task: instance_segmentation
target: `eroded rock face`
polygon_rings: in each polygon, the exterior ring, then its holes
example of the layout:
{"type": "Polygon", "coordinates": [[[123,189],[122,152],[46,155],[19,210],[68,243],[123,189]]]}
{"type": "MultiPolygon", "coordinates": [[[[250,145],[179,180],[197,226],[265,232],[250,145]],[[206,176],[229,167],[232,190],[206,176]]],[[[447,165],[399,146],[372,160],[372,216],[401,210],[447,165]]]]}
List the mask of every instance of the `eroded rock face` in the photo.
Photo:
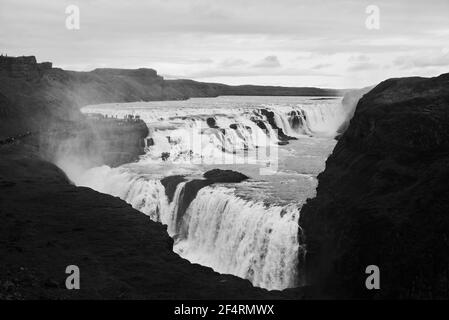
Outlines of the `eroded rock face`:
{"type": "MultiPolygon", "coordinates": [[[[268,122],[273,129],[277,131],[278,137],[280,141],[297,140],[297,138],[286,135],[283,131],[283,129],[278,127],[275,121],[274,116],[274,112],[266,109],[260,109],[261,114],[265,116],[266,117],[268,122]]],[[[264,129],[258,122],[257,125],[263,129],[264,129]]],[[[266,126],[263,124],[262,122],[263,126],[266,126]]]]}
{"type": "Polygon", "coordinates": [[[326,164],[326,169],[319,177],[317,195],[302,208],[300,221],[307,238],[307,282],[314,288],[317,296],[345,298],[449,298],[449,190],[447,183],[449,176],[449,73],[435,78],[414,78],[392,79],[382,82],[361,99],[349,127],[340,139],[326,164]],[[380,290],[367,290],[365,286],[365,267],[373,264],[380,268],[380,290]]]}
{"type": "Polygon", "coordinates": [[[0,58],[0,74],[6,75],[13,78],[23,78],[29,80],[37,79],[42,76],[43,72],[52,68],[52,62],[47,62],[37,63],[36,58],[33,56],[9,57],[1,55],[0,58]]]}
{"type": "Polygon", "coordinates": [[[174,195],[174,194],[179,183],[186,181],[185,177],[181,175],[176,175],[174,176],[165,177],[160,181],[163,186],[164,186],[166,195],[167,195],[169,202],[172,202],[174,195]]]}
{"type": "Polygon", "coordinates": [[[84,170],[94,166],[107,165],[113,167],[117,166],[137,160],[140,155],[144,154],[145,144],[145,139],[149,134],[148,128],[142,120],[126,120],[108,119],[87,120],[82,122],[70,122],[59,124],[55,124],[39,135],[39,146],[41,155],[46,159],[59,165],[61,161],[67,161],[77,165],[84,170]]]}
{"type": "Polygon", "coordinates": [[[245,175],[232,170],[212,169],[203,174],[204,179],[193,179],[188,181],[184,176],[178,175],[166,177],[161,180],[161,182],[165,189],[168,198],[170,202],[172,201],[177,187],[181,182],[186,182],[181,198],[181,202],[178,207],[177,220],[178,218],[178,223],[191,203],[195,198],[200,190],[215,183],[238,183],[250,178],[245,175]]]}

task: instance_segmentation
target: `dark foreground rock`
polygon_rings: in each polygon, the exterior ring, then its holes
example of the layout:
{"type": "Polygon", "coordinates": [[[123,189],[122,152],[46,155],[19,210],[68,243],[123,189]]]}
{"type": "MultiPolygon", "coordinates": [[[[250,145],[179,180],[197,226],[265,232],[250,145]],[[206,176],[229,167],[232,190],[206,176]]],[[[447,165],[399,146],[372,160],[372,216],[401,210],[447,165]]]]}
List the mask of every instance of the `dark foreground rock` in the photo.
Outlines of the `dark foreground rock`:
{"type": "Polygon", "coordinates": [[[302,208],[300,221],[307,238],[307,283],[316,289],[315,297],[361,298],[449,298],[449,187],[449,73],[435,78],[416,78],[390,79],[379,84],[359,101],[354,117],[326,163],[326,169],[319,177],[317,195],[302,208]],[[380,290],[367,290],[365,286],[365,270],[368,265],[377,265],[380,269],[380,290]]]}
{"type": "Polygon", "coordinates": [[[62,171],[55,166],[36,157],[35,151],[27,152],[15,145],[0,146],[2,154],[0,161],[0,258],[0,299],[213,299],[268,299],[303,297],[297,289],[284,292],[272,292],[252,287],[249,281],[228,275],[220,275],[209,268],[189,263],[172,252],[172,241],[163,225],[156,223],[118,198],[102,194],[87,188],[72,186],[62,171]],[[80,269],[81,290],[66,290],[65,285],[65,270],[68,265],[77,265],[80,269]]]}

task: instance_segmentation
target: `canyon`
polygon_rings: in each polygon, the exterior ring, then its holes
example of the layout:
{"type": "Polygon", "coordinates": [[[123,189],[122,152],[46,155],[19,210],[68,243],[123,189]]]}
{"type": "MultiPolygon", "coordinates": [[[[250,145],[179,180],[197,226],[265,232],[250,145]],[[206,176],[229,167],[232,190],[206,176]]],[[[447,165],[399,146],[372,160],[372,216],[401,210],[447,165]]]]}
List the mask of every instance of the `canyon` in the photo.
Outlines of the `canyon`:
{"type": "Polygon", "coordinates": [[[172,252],[173,243],[162,224],[153,221],[117,198],[82,187],[75,187],[63,172],[53,164],[55,153],[69,155],[78,148],[63,148],[68,145],[90,150],[80,165],[86,167],[104,164],[115,166],[132,161],[143,153],[146,128],[142,122],[110,119],[88,119],[78,111],[83,106],[97,103],[178,99],[224,95],[270,94],[335,96],[343,92],[325,89],[240,86],[236,87],[185,80],[164,80],[152,69],[125,70],[115,69],[99,69],[89,72],[66,71],[25,59],[31,68],[4,67],[0,75],[0,129],[2,158],[0,162],[1,214],[1,257],[8,256],[8,263],[1,266],[0,298],[32,298],[144,298],[291,299],[314,298],[445,298],[449,296],[448,219],[447,190],[449,142],[449,73],[433,78],[388,79],[371,89],[362,90],[350,103],[354,114],[342,129],[337,144],[318,179],[317,195],[302,206],[299,224],[304,229],[306,248],[306,287],[270,292],[253,286],[246,279],[215,273],[209,268],[190,263],[172,252]],[[83,262],[81,269],[90,284],[79,294],[65,290],[62,285],[65,266],[73,263],[73,259],[83,262]],[[381,290],[368,291],[365,287],[365,267],[372,264],[378,265],[381,273],[381,290]]]}

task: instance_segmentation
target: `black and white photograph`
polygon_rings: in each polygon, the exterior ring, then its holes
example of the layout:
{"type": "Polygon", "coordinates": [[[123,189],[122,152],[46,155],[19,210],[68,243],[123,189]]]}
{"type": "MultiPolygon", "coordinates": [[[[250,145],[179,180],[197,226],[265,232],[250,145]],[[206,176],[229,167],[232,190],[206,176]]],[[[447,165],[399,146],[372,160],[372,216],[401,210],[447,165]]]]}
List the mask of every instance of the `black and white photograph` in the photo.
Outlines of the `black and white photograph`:
{"type": "Polygon", "coordinates": [[[160,307],[169,319],[227,318],[290,319],[281,308],[290,304],[297,308],[311,300],[448,300],[449,292],[449,0],[333,0],[61,0],[0,0],[0,300],[144,300],[160,307]]]}

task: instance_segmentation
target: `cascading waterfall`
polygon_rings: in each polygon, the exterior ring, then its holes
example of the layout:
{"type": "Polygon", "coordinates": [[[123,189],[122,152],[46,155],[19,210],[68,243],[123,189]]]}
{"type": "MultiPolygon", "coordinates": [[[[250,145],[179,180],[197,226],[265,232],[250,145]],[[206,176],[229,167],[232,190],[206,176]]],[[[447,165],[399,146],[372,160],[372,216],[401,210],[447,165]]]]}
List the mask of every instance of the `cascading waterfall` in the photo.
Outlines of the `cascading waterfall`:
{"type": "Polygon", "coordinates": [[[130,108],[111,108],[109,104],[82,108],[85,113],[96,113],[121,118],[132,112],[136,112],[148,125],[150,130],[148,151],[146,157],[153,160],[161,159],[176,163],[232,163],[239,152],[261,148],[268,148],[279,143],[278,133],[272,126],[264,111],[273,112],[273,120],[277,127],[285,134],[292,137],[308,136],[325,137],[333,137],[347,116],[340,102],[314,102],[313,104],[309,101],[302,104],[278,105],[263,105],[247,107],[228,108],[224,114],[222,108],[206,108],[190,107],[166,108],[162,107],[142,108],[139,103],[132,103],[130,108]],[[212,127],[208,122],[211,118],[216,125],[212,127]]]}
{"type": "Polygon", "coordinates": [[[208,187],[201,190],[186,212],[183,218],[183,226],[184,230],[174,248],[175,252],[193,262],[209,266],[221,273],[230,273],[250,280],[254,285],[270,289],[283,289],[296,286],[299,280],[297,275],[299,250],[303,250],[298,240],[298,228],[299,210],[296,205],[267,207],[262,203],[244,200],[235,196],[232,189],[220,187],[208,187]]]}
{"type": "MultiPolygon", "coordinates": [[[[156,221],[167,225],[167,231],[174,240],[174,251],[190,261],[211,267],[218,272],[231,274],[248,279],[255,285],[269,289],[283,289],[303,284],[301,269],[304,251],[299,224],[300,203],[306,199],[306,195],[298,202],[285,204],[266,202],[239,197],[234,186],[213,185],[202,188],[181,216],[179,208],[183,203],[186,182],[179,182],[170,201],[160,180],[164,177],[173,175],[172,169],[184,169],[193,174],[204,172],[202,165],[233,163],[239,150],[258,150],[280,144],[282,138],[277,129],[290,138],[303,138],[304,142],[295,148],[309,149],[323,137],[333,137],[346,116],[338,101],[313,101],[305,99],[302,103],[244,105],[239,107],[214,105],[205,107],[199,102],[166,102],[170,107],[156,103],[138,103],[120,105],[103,105],[86,107],[83,111],[121,118],[130,113],[138,113],[147,124],[150,132],[146,153],[137,163],[115,168],[104,166],[90,169],[70,178],[78,185],[86,186],[121,198],[156,221]]],[[[325,156],[320,161],[324,164],[325,156]]],[[[301,166],[299,176],[303,173],[301,166]]],[[[317,167],[312,163],[311,168],[317,167]]]]}
{"type": "Polygon", "coordinates": [[[230,273],[249,280],[255,285],[269,289],[283,289],[296,286],[299,280],[297,274],[299,253],[303,250],[298,239],[298,229],[299,209],[296,205],[278,206],[267,206],[262,203],[244,200],[234,195],[234,189],[212,186],[201,189],[182,217],[178,217],[178,208],[181,203],[185,182],[180,182],[170,203],[163,187],[159,180],[136,176],[124,168],[113,168],[103,166],[90,169],[74,180],[77,185],[91,187],[101,192],[120,197],[138,210],[150,216],[152,220],[166,224],[169,235],[175,239],[174,251],[189,261],[209,266],[220,273],[230,273]]]}

